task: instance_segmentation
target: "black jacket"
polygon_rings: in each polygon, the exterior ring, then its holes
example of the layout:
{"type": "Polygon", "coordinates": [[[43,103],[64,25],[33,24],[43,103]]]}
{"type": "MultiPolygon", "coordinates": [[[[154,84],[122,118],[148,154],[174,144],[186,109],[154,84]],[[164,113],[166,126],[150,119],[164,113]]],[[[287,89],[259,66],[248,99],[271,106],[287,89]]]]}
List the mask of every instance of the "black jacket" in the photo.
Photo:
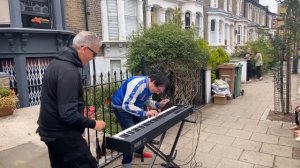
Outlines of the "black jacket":
{"type": "Polygon", "coordinates": [[[60,53],[48,66],[44,74],[43,78],[41,100],[40,113],[38,121],[38,131],[41,137],[53,138],[57,138],[71,136],[76,136],[82,134],[85,128],[95,128],[95,121],[87,118],[82,115],[83,107],[83,90],[81,78],[78,68],[83,66],[79,58],[77,51],[73,48],[64,48],[60,53]]]}

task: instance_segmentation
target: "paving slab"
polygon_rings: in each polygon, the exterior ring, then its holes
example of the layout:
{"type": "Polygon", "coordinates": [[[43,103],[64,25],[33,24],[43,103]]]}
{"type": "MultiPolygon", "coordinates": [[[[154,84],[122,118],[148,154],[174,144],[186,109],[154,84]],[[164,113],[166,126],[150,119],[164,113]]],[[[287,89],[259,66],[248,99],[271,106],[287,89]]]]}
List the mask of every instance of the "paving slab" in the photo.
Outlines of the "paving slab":
{"type": "Polygon", "coordinates": [[[30,142],[23,144],[12,148],[1,151],[0,152],[0,168],[46,168],[50,168],[50,163],[48,157],[48,151],[43,148],[30,142]]]}
{"type": "Polygon", "coordinates": [[[279,136],[290,137],[294,137],[294,133],[291,131],[286,129],[278,128],[269,128],[269,129],[267,133],[267,134],[279,136]]]}
{"type": "Polygon", "coordinates": [[[230,129],[226,134],[228,136],[229,136],[245,139],[249,139],[251,137],[252,133],[253,132],[247,131],[234,129],[230,129]]]}
{"type": "Polygon", "coordinates": [[[258,133],[267,133],[268,127],[262,126],[248,125],[244,125],[246,126],[242,129],[245,130],[258,133]]]}
{"type": "Polygon", "coordinates": [[[255,165],[254,168],[272,168],[270,167],[258,165],[255,165]]]}
{"type": "Polygon", "coordinates": [[[239,148],[237,148],[230,146],[223,145],[217,144],[212,150],[210,153],[211,154],[219,157],[233,159],[237,160],[240,156],[243,150],[239,148]]]}
{"type": "Polygon", "coordinates": [[[204,130],[204,132],[207,132],[217,134],[223,135],[228,132],[229,129],[227,128],[216,126],[212,125],[208,125],[204,130]]]}
{"type": "Polygon", "coordinates": [[[253,133],[250,139],[256,141],[270,143],[277,144],[278,142],[279,137],[277,136],[264,134],[258,133],[253,133]]]}
{"type": "Polygon", "coordinates": [[[244,125],[243,123],[229,122],[224,122],[221,126],[226,128],[241,129],[245,126],[244,125]]]}
{"type": "Polygon", "coordinates": [[[258,125],[261,126],[272,128],[282,128],[282,122],[270,121],[260,121],[258,125]]]}
{"type": "Polygon", "coordinates": [[[258,142],[244,139],[236,138],[233,143],[232,146],[243,149],[251,151],[257,151],[257,153],[260,149],[262,145],[262,142],[258,142]]]}
{"type": "Polygon", "coordinates": [[[300,160],[300,148],[295,148],[294,146],[293,151],[293,159],[297,159],[300,160]]]}
{"type": "Polygon", "coordinates": [[[293,147],[300,148],[300,143],[295,140],[295,138],[281,137],[279,137],[279,141],[278,144],[281,145],[289,146],[293,147]]]}
{"type": "Polygon", "coordinates": [[[292,158],[293,151],[292,147],[285,146],[273,144],[263,143],[262,147],[260,151],[260,152],[264,153],[271,154],[279,156],[288,157],[292,158]]]}
{"type": "Polygon", "coordinates": [[[207,125],[211,125],[220,126],[224,121],[219,120],[215,119],[205,119],[202,123],[207,125]]]}
{"type": "Polygon", "coordinates": [[[274,164],[276,168],[299,168],[300,166],[300,160],[293,159],[289,158],[281,157],[277,157],[275,158],[275,162],[274,164]]]}
{"type": "Polygon", "coordinates": [[[254,126],[258,125],[258,122],[260,122],[256,119],[251,119],[239,118],[237,121],[237,123],[242,123],[246,125],[256,125],[254,126]]]}
{"type": "Polygon", "coordinates": [[[274,156],[275,155],[265,154],[261,153],[252,151],[244,151],[242,154],[241,158],[240,156],[240,161],[242,161],[250,163],[259,165],[272,167],[273,166],[274,156]]]}
{"type": "Polygon", "coordinates": [[[248,163],[235,160],[229,159],[222,159],[222,161],[218,164],[217,168],[253,168],[253,164],[248,163]]]}
{"type": "Polygon", "coordinates": [[[233,137],[226,136],[222,135],[212,134],[205,140],[209,142],[214,142],[218,144],[227,145],[231,145],[233,142],[235,138],[233,137]]]}
{"type": "Polygon", "coordinates": [[[219,157],[209,154],[201,152],[197,152],[197,154],[195,158],[197,162],[199,162],[202,166],[204,168],[216,168],[216,167],[220,162],[222,159],[223,158],[219,157]]]}

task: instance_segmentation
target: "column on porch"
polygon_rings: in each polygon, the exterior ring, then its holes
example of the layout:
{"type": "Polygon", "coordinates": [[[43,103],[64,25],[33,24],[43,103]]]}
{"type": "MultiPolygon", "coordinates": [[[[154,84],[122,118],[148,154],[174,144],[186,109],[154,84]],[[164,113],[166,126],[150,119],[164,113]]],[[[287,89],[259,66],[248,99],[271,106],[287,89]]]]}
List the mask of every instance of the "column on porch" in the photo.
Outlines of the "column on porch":
{"type": "Polygon", "coordinates": [[[219,26],[219,20],[215,20],[215,37],[216,41],[215,39],[216,43],[215,45],[219,45],[220,44],[219,41],[220,36],[219,33],[219,28],[220,24],[219,26]]]}
{"type": "Polygon", "coordinates": [[[205,96],[206,94],[205,99],[205,101],[207,104],[210,103],[211,99],[211,69],[207,68],[205,71],[205,96]]]}
{"type": "Polygon", "coordinates": [[[159,24],[162,25],[160,24],[165,24],[166,20],[165,21],[166,13],[166,9],[164,8],[160,8],[159,11],[159,24]]]}
{"type": "Polygon", "coordinates": [[[151,11],[152,7],[153,6],[150,5],[146,6],[146,27],[149,28],[151,27],[151,11]]]}
{"type": "Polygon", "coordinates": [[[207,35],[209,44],[211,45],[212,44],[211,37],[210,32],[211,34],[211,19],[208,19],[208,27],[207,25],[208,28],[207,33],[208,31],[207,35]]]}
{"type": "Polygon", "coordinates": [[[119,33],[119,40],[122,41],[126,40],[126,32],[125,19],[124,4],[124,0],[117,0],[118,12],[118,17],[119,33]]]}
{"type": "Polygon", "coordinates": [[[222,33],[220,34],[221,36],[221,45],[225,45],[225,23],[226,22],[222,21],[222,26],[221,24],[222,28],[222,33]]]}
{"type": "Polygon", "coordinates": [[[142,27],[144,22],[143,9],[143,0],[138,0],[138,16],[137,14],[138,20],[138,29],[141,25],[142,27]]]}
{"type": "Polygon", "coordinates": [[[102,25],[102,33],[103,31],[102,35],[103,41],[108,41],[108,34],[109,36],[108,27],[108,23],[107,8],[107,0],[101,0],[101,9],[102,25]]]}

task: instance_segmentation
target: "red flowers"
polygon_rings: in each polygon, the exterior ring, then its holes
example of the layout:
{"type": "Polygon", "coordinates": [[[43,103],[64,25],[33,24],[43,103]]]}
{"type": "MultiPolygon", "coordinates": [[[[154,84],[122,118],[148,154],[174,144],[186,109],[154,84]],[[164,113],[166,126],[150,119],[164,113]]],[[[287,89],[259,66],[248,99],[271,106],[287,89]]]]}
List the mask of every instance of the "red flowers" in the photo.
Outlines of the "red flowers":
{"type": "Polygon", "coordinates": [[[31,22],[34,23],[42,24],[43,23],[49,23],[49,20],[41,17],[33,17],[35,18],[31,19],[31,22]]]}
{"type": "Polygon", "coordinates": [[[86,106],[84,109],[84,113],[83,111],[84,115],[85,116],[89,118],[95,119],[95,106],[86,106]]]}

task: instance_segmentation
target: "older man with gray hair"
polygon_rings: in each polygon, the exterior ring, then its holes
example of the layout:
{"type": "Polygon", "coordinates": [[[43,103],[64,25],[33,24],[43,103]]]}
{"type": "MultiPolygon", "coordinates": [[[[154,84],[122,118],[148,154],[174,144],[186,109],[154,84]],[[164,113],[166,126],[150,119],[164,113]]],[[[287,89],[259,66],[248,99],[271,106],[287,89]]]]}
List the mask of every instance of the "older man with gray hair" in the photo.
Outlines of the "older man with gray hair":
{"type": "Polygon", "coordinates": [[[60,52],[59,56],[54,58],[47,68],[44,74],[43,79],[41,101],[40,113],[38,121],[39,126],[37,130],[43,142],[47,145],[52,168],[97,168],[97,161],[92,155],[88,147],[86,142],[82,136],[85,128],[91,128],[98,131],[103,130],[105,126],[105,122],[99,120],[95,120],[84,117],[82,113],[84,108],[83,99],[83,88],[80,74],[78,68],[81,68],[96,56],[100,49],[101,44],[98,38],[94,33],[87,31],[83,31],[78,33],[73,40],[73,47],[66,47],[60,52]]]}

